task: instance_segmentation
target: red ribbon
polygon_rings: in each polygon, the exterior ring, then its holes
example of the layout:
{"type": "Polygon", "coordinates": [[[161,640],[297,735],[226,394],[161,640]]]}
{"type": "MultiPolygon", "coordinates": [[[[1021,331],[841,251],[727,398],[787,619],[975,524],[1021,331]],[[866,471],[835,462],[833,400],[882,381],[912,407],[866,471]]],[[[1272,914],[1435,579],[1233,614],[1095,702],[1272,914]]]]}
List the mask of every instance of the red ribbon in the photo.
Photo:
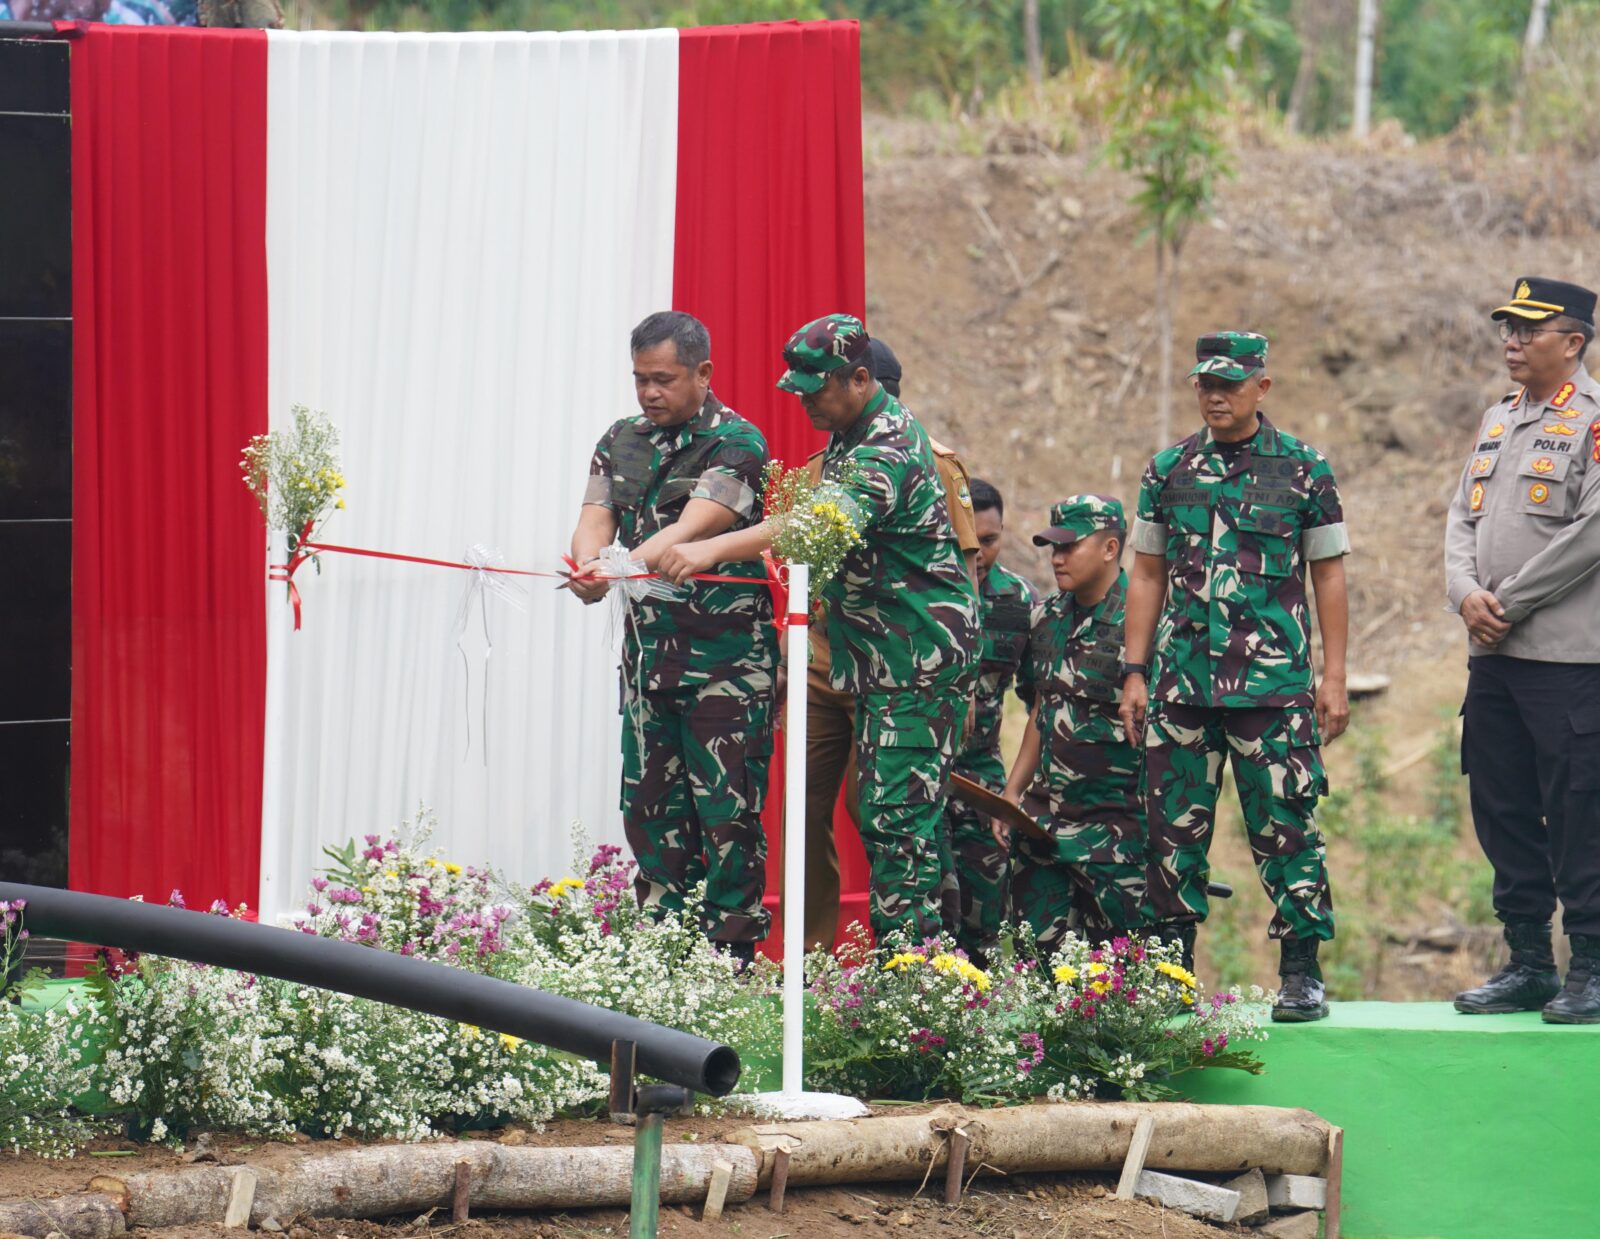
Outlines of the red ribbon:
{"type": "Polygon", "coordinates": [[[296,571],[309,557],[306,550],[314,522],[312,517],[305,522],[296,543],[296,548],[286,565],[269,565],[269,580],[286,582],[294,616],[294,631],[300,630],[302,617],[302,598],[293,577],[296,571]]]}
{"type": "MultiPolygon", "coordinates": [[[[293,578],[296,571],[314,553],[334,553],[461,570],[478,570],[516,576],[570,580],[580,567],[570,555],[561,556],[569,571],[539,571],[487,566],[342,545],[309,541],[313,521],[307,521],[297,541],[296,549],[287,564],[269,564],[269,580],[287,582],[294,613],[294,630],[301,628],[301,597],[293,578]]],[[[693,574],[692,579],[720,583],[765,584],[772,592],[777,617],[785,614],[787,589],[781,579],[778,567],[769,555],[763,554],[768,574],[762,578],[717,574],[693,574]]],[[[660,579],[660,574],[647,572],[619,577],[599,576],[594,579],[612,580],[660,579]]]]}

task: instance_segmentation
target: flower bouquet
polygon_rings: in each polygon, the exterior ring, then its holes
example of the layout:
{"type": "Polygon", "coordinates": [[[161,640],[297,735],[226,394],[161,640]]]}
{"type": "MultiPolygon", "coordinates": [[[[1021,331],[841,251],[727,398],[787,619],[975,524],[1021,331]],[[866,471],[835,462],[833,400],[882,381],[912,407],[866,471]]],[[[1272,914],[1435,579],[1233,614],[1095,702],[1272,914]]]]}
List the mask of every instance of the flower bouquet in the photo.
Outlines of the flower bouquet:
{"type": "Polygon", "coordinates": [[[292,429],[254,436],[245,448],[240,464],[246,485],[255,496],[269,529],[286,533],[291,561],[317,558],[302,549],[331,511],[346,507],[340,493],[347,483],[339,470],[338,431],[323,414],[295,404],[292,429]]]}
{"type": "Polygon", "coordinates": [[[861,541],[858,508],[848,492],[858,470],[848,459],[837,477],[817,482],[806,467],[787,469],[778,461],[769,462],[764,472],[764,517],[774,528],[772,556],[787,563],[804,563],[810,568],[810,588],[814,598],[838,572],[846,555],[861,541]]]}

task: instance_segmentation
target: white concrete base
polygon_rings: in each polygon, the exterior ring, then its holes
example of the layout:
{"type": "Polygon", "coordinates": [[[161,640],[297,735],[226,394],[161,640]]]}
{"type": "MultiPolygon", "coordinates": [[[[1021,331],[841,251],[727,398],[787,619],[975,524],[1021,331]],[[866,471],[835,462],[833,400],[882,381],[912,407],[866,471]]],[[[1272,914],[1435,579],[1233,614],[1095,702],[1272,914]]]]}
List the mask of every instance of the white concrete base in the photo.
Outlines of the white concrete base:
{"type": "Polygon", "coordinates": [[[734,1096],[725,1099],[730,1108],[742,1110],[756,1117],[787,1119],[839,1120],[861,1118],[869,1115],[870,1110],[862,1101],[847,1095],[808,1091],[796,1093],[774,1092],[734,1096]]]}

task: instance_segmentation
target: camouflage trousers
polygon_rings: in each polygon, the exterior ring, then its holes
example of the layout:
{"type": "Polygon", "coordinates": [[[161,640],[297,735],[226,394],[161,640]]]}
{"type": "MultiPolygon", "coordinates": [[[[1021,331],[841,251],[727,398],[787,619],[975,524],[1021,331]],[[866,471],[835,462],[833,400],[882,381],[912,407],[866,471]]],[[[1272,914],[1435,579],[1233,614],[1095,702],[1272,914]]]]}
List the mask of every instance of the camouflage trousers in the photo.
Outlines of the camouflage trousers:
{"type": "Polygon", "coordinates": [[[632,695],[624,712],[622,802],[626,837],[637,862],[636,891],[641,907],[678,911],[684,907],[686,894],[699,882],[707,884],[701,919],[708,937],[721,942],[753,942],[768,935],[770,916],[764,908],[766,839],[760,818],[766,792],[771,747],[772,676],[762,671],[696,687],[632,695]]]}
{"type": "Polygon", "coordinates": [[[1314,713],[1306,709],[1219,709],[1171,703],[1151,703],[1146,737],[1144,797],[1149,839],[1148,897],[1152,919],[1165,924],[1203,923],[1208,914],[1208,857],[1225,754],[1230,757],[1248,837],[1261,882],[1276,909],[1268,932],[1272,938],[1332,939],[1334,923],[1324,844],[1314,820],[1315,803],[1327,790],[1314,713]]]}
{"type": "Polygon", "coordinates": [[[1019,834],[1013,837],[1014,858],[1011,869],[1009,891],[1013,918],[1031,927],[1041,960],[1052,956],[1069,930],[1096,941],[1141,930],[1147,923],[1144,901],[1146,882],[1145,865],[1134,862],[1061,861],[1057,848],[1019,834]]]}
{"type": "MultiPolygon", "coordinates": [[[[941,822],[940,853],[942,876],[940,887],[941,921],[944,929],[970,956],[985,957],[998,946],[1000,926],[1006,915],[1008,851],[994,840],[990,819],[952,794],[947,800],[941,822]]],[[[994,790],[999,790],[1005,783],[1005,772],[998,755],[980,754],[977,759],[966,755],[955,765],[958,772],[994,790]]]]}
{"type": "Polygon", "coordinates": [[[879,943],[896,930],[915,942],[940,933],[941,836],[945,793],[966,698],[964,682],[926,691],[866,692],[858,697],[855,722],[859,785],[860,832],[869,863],[871,886],[869,910],[872,930],[879,943]]]}

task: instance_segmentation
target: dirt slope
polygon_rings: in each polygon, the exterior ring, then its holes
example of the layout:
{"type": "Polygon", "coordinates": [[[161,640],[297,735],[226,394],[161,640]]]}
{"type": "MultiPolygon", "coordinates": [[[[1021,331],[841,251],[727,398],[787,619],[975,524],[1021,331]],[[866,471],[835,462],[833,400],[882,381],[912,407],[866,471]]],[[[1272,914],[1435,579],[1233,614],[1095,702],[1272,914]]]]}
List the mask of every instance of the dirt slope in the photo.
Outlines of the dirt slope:
{"type": "MultiPolygon", "coordinates": [[[[1223,185],[1215,221],[1194,230],[1183,256],[1176,359],[1186,371],[1194,336],[1209,329],[1254,329],[1269,335],[1275,386],[1266,408],[1276,424],[1322,448],[1338,472],[1351,533],[1352,671],[1392,675],[1390,693],[1357,709],[1357,722],[1377,736],[1392,774],[1385,794],[1397,813],[1417,813],[1441,776],[1416,754],[1445,743],[1466,674],[1459,620],[1443,611],[1442,537],[1445,509],[1481,410],[1510,389],[1488,312],[1525,272],[1600,278],[1600,169],[1495,165],[1448,147],[1358,154],[1341,147],[1257,144],[1241,152],[1239,177],[1223,185]]],[[[869,122],[866,195],[870,325],[895,347],[905,367],[905,398],[936,434],[961,449],[974,473],[997,483],[1008,500],[1006,561],[1049,587],[1048,560],[1027,541],[1053,500],[1076,491],[1114,492],[1131,505],[1155,434],[1156,352],[1152,312],[1153,256],[1126,201],[1133,182],[1079,154],[944,154],[901,122],[869,122]]],[[[1446,997],[1480,965],[1472,956],[1442,961],[1418,955],[1413,944],[1401,950],[1417,967],[1391,969],[1370,995],[1446,997]]],[[[1240,839],[1225,840],[1214,857],[1241,892],[1236,910],[1254,940],[1268,913],[1240,839]]],[[[1457,914],[1421,896],[1408,925],[1380,927],[1403,940],[1457,914]]],[[[1337,838],[1331,844],[1335,886],[1364,859],[1337,838]]],[[[1174,439],[1198,424],[1186,385],[1174,399],[1174,439]]],[[[1336,786],[1348,781],[1357,756],[1351,743],[1329,751],[1336,786]]],[[[1273,980],[1265,945],[1255,949],[1254,979],[1273,980]]],[[[1476,854],[1464,822],[1459,850],[1464,861],[1476,854]]]]}

